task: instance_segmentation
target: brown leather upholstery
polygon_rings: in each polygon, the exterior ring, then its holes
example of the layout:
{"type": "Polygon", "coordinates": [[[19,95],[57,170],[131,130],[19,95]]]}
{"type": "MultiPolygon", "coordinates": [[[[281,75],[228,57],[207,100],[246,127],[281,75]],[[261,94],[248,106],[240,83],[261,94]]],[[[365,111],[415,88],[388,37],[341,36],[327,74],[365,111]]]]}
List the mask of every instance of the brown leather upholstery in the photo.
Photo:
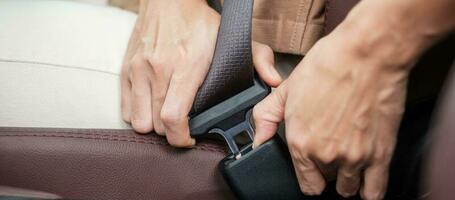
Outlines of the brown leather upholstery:
{"type": "Polygon", "coordinates": [[[5,185],[54,193],[69,199],[231,199],[229,190],[220,177],[216,168],[217,164],[226,154],[224,147],[217,142],[210,140],[200,141],[198,145],[192,149],[178,149],[170,147],[163,138],[152,134],[144,136],[128,130],[99,130],[45,129],[15,128],[0,128],[0,185],[5,185]]]}

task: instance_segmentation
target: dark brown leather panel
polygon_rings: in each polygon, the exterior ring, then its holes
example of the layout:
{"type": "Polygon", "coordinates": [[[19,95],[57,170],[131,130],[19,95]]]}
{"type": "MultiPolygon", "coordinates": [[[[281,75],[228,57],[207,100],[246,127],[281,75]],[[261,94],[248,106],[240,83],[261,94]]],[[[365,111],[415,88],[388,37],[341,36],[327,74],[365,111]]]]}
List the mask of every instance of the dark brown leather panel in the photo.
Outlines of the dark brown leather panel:
{"type": "Polygon", "coordinates": [[[231,193],[218,173],[217,164],[227,153],[223,146],[216,141],[209,140],[199,141],[198,145],[192,149],[177,149],[169,146],[164,138],[152,134],[148,135],[139,135],[129,130],[107,130],[16,128],[0,128],[0,185],[24,188],[54,193],[70,199],[232,199],[231,193]]]}
{"type": "Polygon", "coordinates": [[[329,34],[333,29],[335,29],[338,24],[341,23],[349,12],[360,0],[328,0],[326,1],[325,14],[325,22],[324,31],[325,35],[329,34]]]}

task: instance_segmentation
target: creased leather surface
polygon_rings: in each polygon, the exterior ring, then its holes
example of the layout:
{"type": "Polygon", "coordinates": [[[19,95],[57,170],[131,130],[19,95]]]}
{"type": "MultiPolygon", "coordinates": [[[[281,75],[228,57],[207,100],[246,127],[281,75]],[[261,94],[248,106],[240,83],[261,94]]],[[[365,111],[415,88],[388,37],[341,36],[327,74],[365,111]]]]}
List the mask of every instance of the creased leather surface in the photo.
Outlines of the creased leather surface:
{"type": "Polygon", "coordinates": [[[193,105],[192,113],[196,114],[240,92],[253,85],[253,73],[251,45],[251,21],[253,5],[253,0],[229,0],[231,1],[224,1],[220,27],[218,34],[217,42],[211,66],[205,80],[199,89],[193,105]]]}
{"type": "Polygon", "coordinates": [[[231,193],[218,173],[217,167],[218,162],[226,155],[225,146],[211,140],[199,141],[198,145],[192,149],[177,149],[168,145],[164,138],[154,135],[139,135],[129,130],[112,130],[17,128],[10,128],[0,127],[0,185],[36,190],[57,194],[65,198],[74,199],[232,199],[231,193]]]}

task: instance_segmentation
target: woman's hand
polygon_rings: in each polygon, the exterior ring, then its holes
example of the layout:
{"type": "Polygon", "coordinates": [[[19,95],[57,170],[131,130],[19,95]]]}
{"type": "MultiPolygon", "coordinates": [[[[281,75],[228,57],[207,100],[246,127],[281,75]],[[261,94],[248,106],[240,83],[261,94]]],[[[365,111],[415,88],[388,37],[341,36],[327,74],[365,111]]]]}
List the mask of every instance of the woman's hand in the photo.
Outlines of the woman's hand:
{"type": "MultiPolygon", "coordinates": [[[[190,136],[187,116],[190,110],[197,91],[204,80],[209,68],[215,48],[217,33],[220,23],[220,15],[214,10],[208,6],[205,0],[143,0],[141,4],[139,14],[134,31],[131,37],[125,58],[121,76],[122,94],[122,115],[124,120],[131,123],[136,132],[147,133],[153,130],[158,134],[166,136],[169,143],[174,146],[187,147],[194,145],[195,141],[190,136]]],[[[253,42],[253,56],[256,69],[264,80],[272,86],[276,86],[281,82],[281,78],[275,70],[273,64],[273,52],[268,46],[253,42]]]]}

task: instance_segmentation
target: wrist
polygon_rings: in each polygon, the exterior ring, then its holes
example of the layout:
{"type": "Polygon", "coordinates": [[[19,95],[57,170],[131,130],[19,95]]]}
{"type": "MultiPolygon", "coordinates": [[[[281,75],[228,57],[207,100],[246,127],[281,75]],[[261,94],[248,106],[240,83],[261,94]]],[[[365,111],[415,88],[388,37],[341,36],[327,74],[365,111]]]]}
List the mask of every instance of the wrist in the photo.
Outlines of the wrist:
{"type": "Polygon", "coordinates": [[[362,1],[359,5],[354,8],[340,26],[336,34],[341,34],[346,38],[353,38],[345,42],[351,42],[352,50],[356,52],[362,57],[368,57],[368,59],[372,59],[381,66],[388,66],[410,70],[414,62],[421,54],[425,50],[439,38],[437,32],[429,34],[428,30],[423,29],[421,24],[416,23],[416,17],[408,15],[415,13],[403,11],[403,5],[399,5],[395,2],[389,1],[362,1]]]}
{"type": "Polygon", "coordinates": [[[193,19],[205,14],[209,11],[214,11],[208,4],[207,0],[142,0],[140,5],[140,11],[138,17],[140,19],[143,21],[150,21],[151,18],[157,19],[161,18],[157,16],[163,16],[161,17],[173,20],[180,17],[187,19],[193,19]]]}

